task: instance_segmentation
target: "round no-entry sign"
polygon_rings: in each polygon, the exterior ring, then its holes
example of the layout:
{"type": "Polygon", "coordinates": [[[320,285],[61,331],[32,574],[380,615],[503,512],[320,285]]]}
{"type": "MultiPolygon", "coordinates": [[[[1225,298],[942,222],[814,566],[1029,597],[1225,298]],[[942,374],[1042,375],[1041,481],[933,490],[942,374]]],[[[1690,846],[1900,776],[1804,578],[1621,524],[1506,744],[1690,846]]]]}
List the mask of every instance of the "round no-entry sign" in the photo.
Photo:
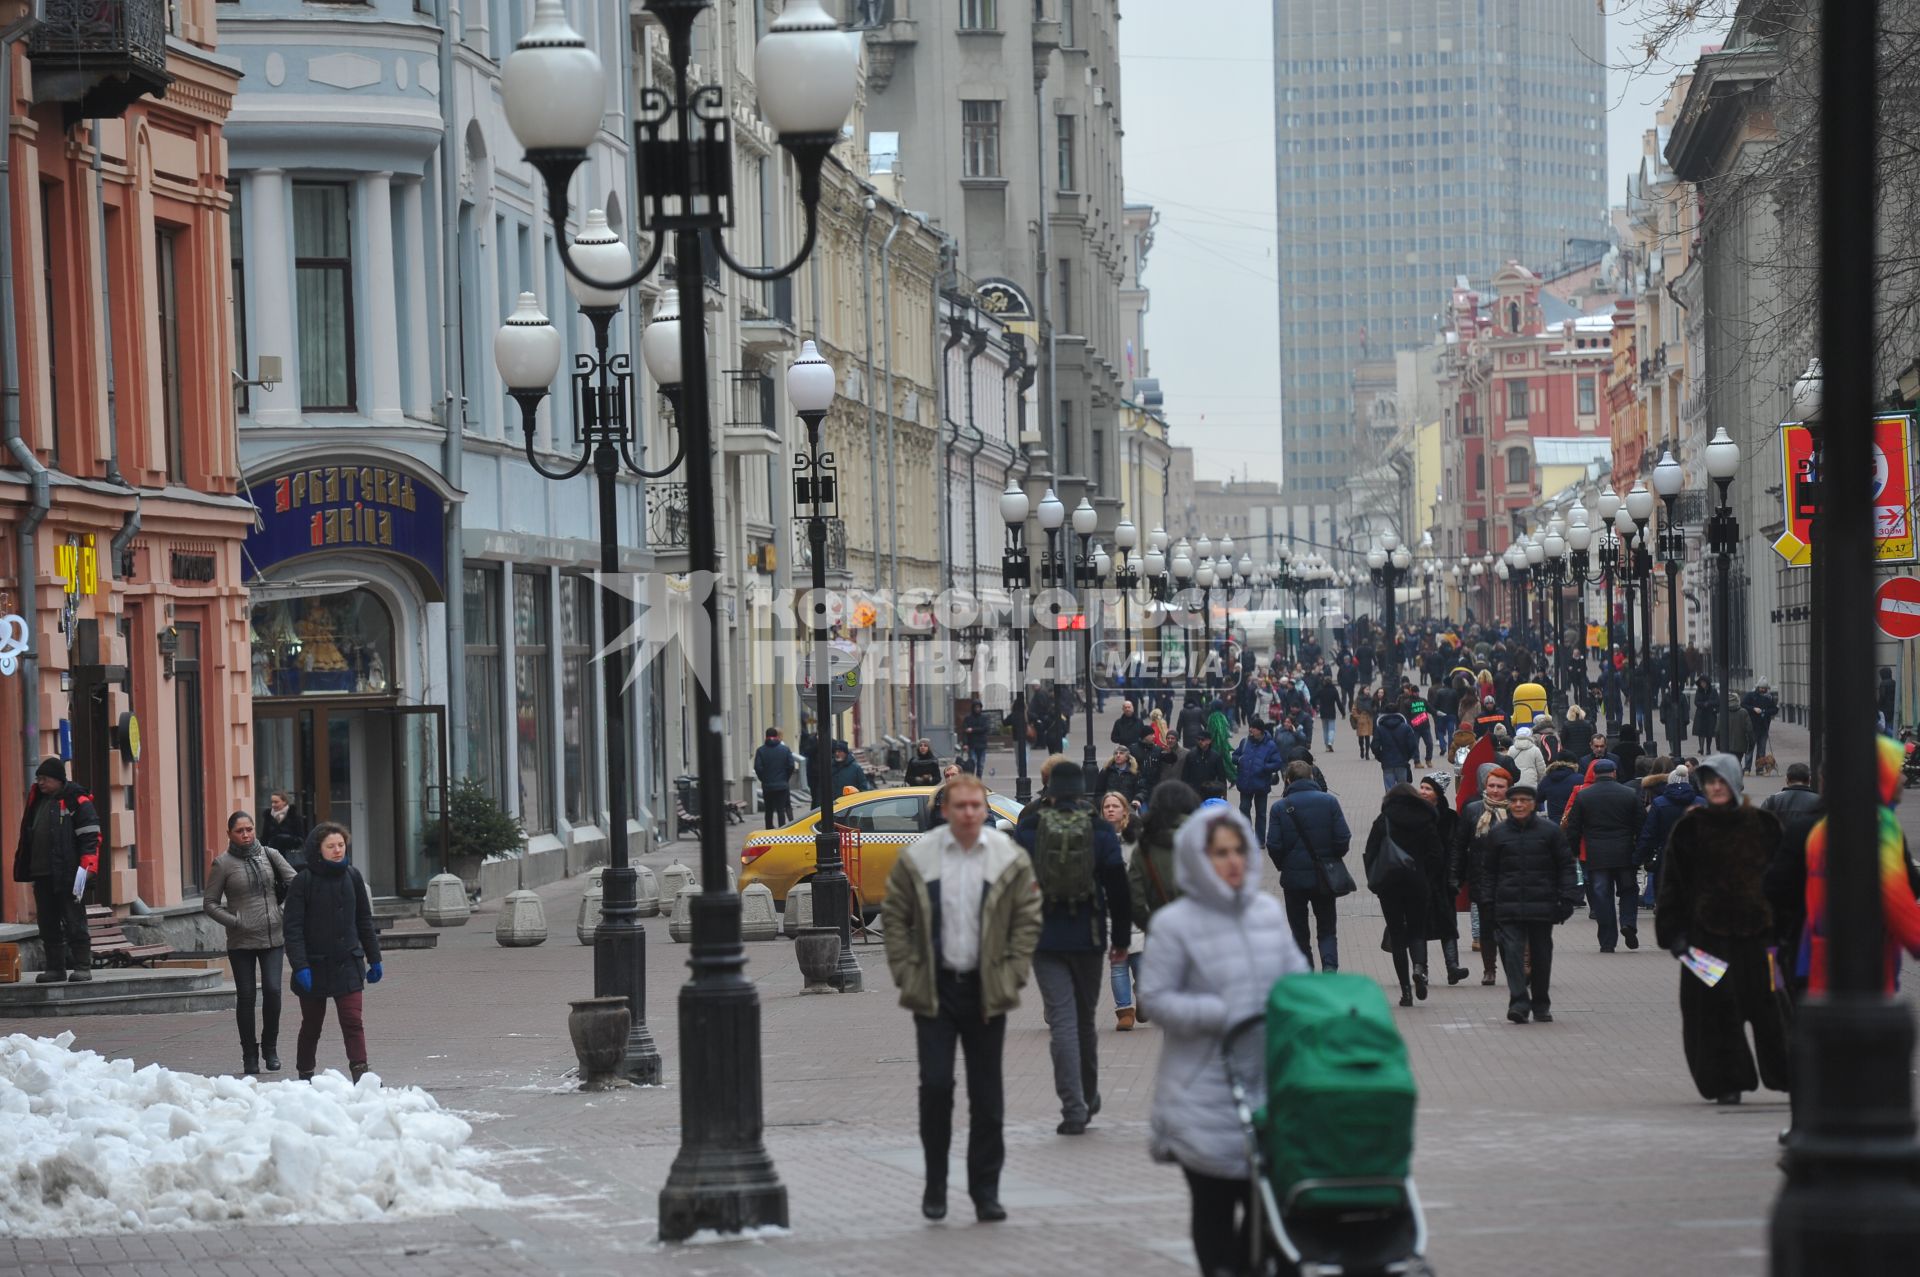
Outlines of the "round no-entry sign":
{"type": "Polygon", "coordinates": [[[1882,632],[1895,639],[1910,640],[1920,636],[1920,579],[1912,576],[1895,576],[1884,581],[1875,592],[1875,620],[1882,632]]]}

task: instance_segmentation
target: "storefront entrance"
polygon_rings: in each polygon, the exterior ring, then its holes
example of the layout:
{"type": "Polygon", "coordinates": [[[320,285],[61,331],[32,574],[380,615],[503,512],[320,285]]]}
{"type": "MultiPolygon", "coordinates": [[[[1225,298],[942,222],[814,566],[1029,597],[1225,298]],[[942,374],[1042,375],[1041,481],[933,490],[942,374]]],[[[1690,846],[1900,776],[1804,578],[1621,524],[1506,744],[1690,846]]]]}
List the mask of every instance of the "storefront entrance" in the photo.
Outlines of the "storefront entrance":
{"type": "Polygon", "coordinates": [[[439,868],[446,830],[444,707],[402,706],[387,701],[333,700],[321,704],[255,702],[256,772],[265,809],[267,793],[285,791],[306,830],[323,821],[342,824],[352,831],[352,857],[376,896],[419,896],[439,868]]]}

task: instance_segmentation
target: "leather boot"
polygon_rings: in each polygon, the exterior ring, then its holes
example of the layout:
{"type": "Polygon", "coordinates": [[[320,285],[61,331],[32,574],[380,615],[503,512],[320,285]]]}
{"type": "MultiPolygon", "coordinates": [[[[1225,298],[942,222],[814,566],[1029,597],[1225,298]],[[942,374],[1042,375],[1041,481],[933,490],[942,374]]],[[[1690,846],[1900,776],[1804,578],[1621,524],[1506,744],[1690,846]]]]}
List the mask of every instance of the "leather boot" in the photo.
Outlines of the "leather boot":
{"type": "Polygon", "coordinates": [[[369,1071],[369,1065],[365,1062],[350,1063],[350,1072],[352,1080],[357,1083],[360,1078],[369,1071]]]}
{"type": "Polygon", "coordinates": [[[947,1177],[952,1128],[952,1113],[955,1090],[953,1086],[923,1086],[919,1087],[919,1124],[925,1162],[926,1185],[923,1197],[923,1217],[935,1221],[944,1219],[947,1212],[947,1177]]]}
{"type": "Polygon", "coordinates": [[[258,1076],[260,1072],[260,1052],[257,1044],[243,1043],[243,1076],[258,1076]]]}
{"type": "Polygon", "coordinates": [[[1449,985],[1457,984],[1469,975],[1469,971],[1460,964],[1458,940],[1442,940],[1441,945],[1449,985]]]}
{"type": "Polygon", "coordinates": [[[1427,997],[1429,989],[1428,972],[1427,966],[1423,963],[1413,966],[1414,990],[1417,998],[1424,1001],[1427,997]]]}
{"type": "Polygon", "coordinates": [[[272,1041],[264,1041],[260,1044],[264,1071],[271,1073],[280,1071],[282,1066],[277,1053],[277,1044],[272,1041]]]}
{"type": "Polygon", "coordinates": [[[1399,1006],[1410,1007],[1414,1004],[1413,990],[1409,980],[1409,966],[1406,954],[1397,950],[1392,956],[1393,965],[1399,982],[1400,994],[1399,1006]]]}

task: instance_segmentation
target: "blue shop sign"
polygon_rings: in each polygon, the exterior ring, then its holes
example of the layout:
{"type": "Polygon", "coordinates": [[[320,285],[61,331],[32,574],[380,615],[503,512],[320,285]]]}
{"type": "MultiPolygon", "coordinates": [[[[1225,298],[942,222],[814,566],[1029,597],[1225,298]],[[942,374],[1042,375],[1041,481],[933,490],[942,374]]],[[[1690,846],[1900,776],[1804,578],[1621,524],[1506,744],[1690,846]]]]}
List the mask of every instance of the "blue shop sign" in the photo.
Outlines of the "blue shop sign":
{"type": "Polygon", "coordinates": [[[394,555],[411,567],[433,600],[444,599],[445,571],[444,501],[432,486],[407,471],[389,466],[324,465],[303,467],[271,478],[250,481],[251,497],[260,515],[245,544],[252,569],[261,575],[289,560],[333,550],[366,551],[394,555]]]}

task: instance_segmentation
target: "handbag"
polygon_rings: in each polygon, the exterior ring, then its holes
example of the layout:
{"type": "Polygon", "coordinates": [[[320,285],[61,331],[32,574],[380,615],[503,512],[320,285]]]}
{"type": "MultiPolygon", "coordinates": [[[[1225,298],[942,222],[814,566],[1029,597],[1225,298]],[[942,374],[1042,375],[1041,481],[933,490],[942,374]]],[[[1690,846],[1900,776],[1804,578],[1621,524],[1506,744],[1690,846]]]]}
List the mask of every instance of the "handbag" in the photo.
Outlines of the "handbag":
{"type": "Polygon", "coordinates": [[[1313,861],[1317,883],[1317,890],[1334,898],[1351,894],[1357,890],[1357,884],[1341,858],[1333,857],[1321,857],[1314,849],[1305,833],[1293,804],[1285,803],[1285,810],[1293,824],[1302,844],[1306,847],[1313,861]]]}
{"type": "Polygon", "coordinates": [[[1419,871],[1411,857],[1393,838],[1390,831],[1386,831],[1372,864],[1366,869],[1369,889],[1377,896],[1395,893],[1413,880],[1419,871]]]}

